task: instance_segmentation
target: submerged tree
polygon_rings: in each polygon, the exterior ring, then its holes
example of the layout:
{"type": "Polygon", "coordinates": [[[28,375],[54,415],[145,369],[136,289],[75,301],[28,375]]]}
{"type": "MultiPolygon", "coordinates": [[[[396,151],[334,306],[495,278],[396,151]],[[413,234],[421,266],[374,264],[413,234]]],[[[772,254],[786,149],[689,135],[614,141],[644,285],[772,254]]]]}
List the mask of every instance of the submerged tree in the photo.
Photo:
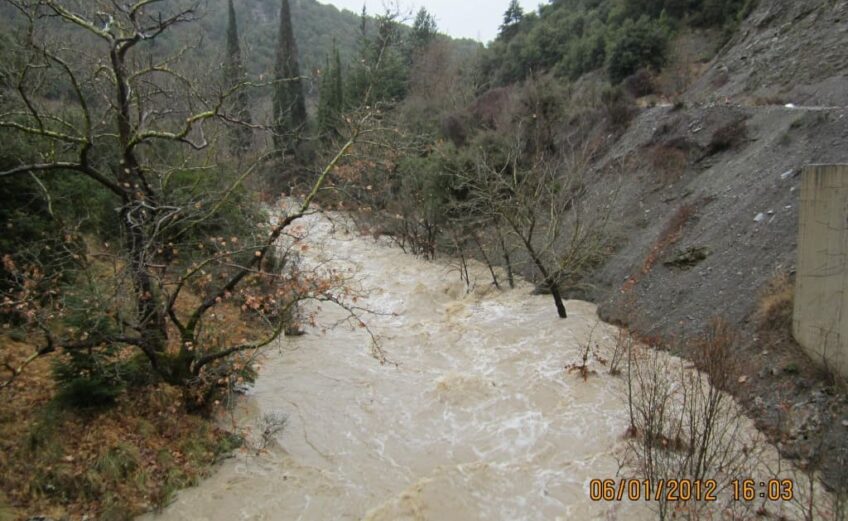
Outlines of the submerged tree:
{"type": "Polygon", "coordinates": [[[233,0],[228,0],[228,7],[227,47],[224,65],[224,85],[225,89],[234,91],[230,108],[232,119],[238,122],[233,130],[231,137],[231,146],[234,153],[240,156],[251,146],[252,140],[251,118],[247,90],[240,87],[246,80],[240,45],[238,29],[233,0]]]}
{"type": "Polygon", "coordinates": [[[306,125],[307,115],[298,58],[298,52],[293,32],[289,2],[288,0],[282,0],[280,15],[280,23],[274,76],[273,113],[273,125],[275,145],[279,153],[293,153],[300,140],[300,135],[306,125]]]}
{"type": "MultiPolygon", "coordinates": [[[[462,180],[470,193],[462,208],[467,214],[485,217],[500,241],[504,235],[517,243],[517,248],[523,251],[529,261],[530,269],[539,276],[539,286],[551,294],[560,318],[568,318],[561,286],[572,281],[603,257],[607,239],[605,231],[612,209],[615,192],[611,193],[609,203],[603,207],[587,208],[582,202],[585,190],[584,174],[592,154],[592,147],[588,142],[578,146],[565,146],[555,155],[540,154],[528,157],[526,143],[514,136],[512,140],[497,145],[491,149],[478,151],[473,172],[463,175],[462,180]]],[[[501,246],[505,254],[510,249],[501,246]]]]}

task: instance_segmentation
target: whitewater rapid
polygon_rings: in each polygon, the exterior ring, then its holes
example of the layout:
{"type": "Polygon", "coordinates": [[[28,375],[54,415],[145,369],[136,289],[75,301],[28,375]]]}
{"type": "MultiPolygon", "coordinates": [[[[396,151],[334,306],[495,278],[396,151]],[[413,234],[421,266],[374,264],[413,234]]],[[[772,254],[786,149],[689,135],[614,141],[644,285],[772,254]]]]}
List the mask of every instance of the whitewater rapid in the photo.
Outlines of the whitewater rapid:
{"type": "Polygon", "coordinates": [[[596,361],[590,361],[597,373],[585,381],[565,368],[581,359],[587,341],[608,353],[618,331],[598,320],[594,304],[567,301],[569,319],[559,319],[549,296],[531,295],[532,287],[526,282],[511,290],[495,290],[482,266],[471,266],[472,288],[461,281],[456,267],[446,262],[420,260],[383,241],[359,234],[342,218],[315,214],[301,221],[298,232],[305,236],[304,263],[338,270],[350,277],[349,285],[365,297],[356,304],[376,313],[362,315],[390,363],[378,363],[367,330],[345,321],[346,312],[329,303],[316,308],[318,322],[302,337],[285,338],[263,354],[261,374],[242,407],[243,425],[257,425],[264,415],[288,416],[286,427],[274,436],[267,452],[241,451],[221,465],[201,486],[180,492],[173,504],[151,520],[423,520],[442,521],[655,519],[646,503],[602,503],[589,501],[589,481],[596,478],[616,478],[627,422],[620,381],[596,361]]]}

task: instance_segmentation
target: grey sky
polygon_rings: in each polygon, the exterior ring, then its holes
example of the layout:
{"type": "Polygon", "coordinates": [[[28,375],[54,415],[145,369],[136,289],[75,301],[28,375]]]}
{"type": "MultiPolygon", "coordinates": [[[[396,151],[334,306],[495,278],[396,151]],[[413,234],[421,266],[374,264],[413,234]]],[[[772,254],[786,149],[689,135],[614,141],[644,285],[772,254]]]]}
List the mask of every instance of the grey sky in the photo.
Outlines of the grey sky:
{"type": "MultiPolygon", "coordinates": [[[[440,31],[455,37],[465,37],[487,42],[494,38],[502,21],[503,14],[511,0],[317,0],[322,3],[334,5],[338,8],[360,13],[364,1],[370,14],[381,13],[386,5],[395,5],[396,1],[404,12],[408,11],[414,14],[422,6],[435,16],[440,31]]],[[[525,11],[535,11],[541,0],[519,0],[525,11]]]]}

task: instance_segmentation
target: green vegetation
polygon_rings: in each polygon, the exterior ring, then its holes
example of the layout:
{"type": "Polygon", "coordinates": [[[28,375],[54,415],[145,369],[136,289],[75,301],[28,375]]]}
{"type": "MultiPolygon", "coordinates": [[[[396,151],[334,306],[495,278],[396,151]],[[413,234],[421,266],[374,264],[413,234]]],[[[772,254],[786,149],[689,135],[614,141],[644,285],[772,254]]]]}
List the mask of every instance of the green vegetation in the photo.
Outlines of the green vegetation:
{"type": "Polygon", "coordinates": [[[278,151],[293,152],[300,139],[300,135],[305,129],[307,116],[297,48],[294,38],[289,4],[289,0],[282,0],[280,15],[280,25],[275,69],[273,78],[274,82],[273,109],[273,124],[275,144],[278,151]]]}
{"type": "Polygon", "coordinates": [[[332,135],[338,132],[344,107],[344,92],[341,59],[338,49],[334,44],[332,63],[328,57],[326,66],[322,72],[322,78],[320,92],[320,98],[317,116],[319,134],[323,136],[332,135]]]}
{"type": "Polygon", "coordinates": [[[238,87],[247,80],[243,63],[237,18],[234,6],[233,0],[228,0],[228,9],[227,42],[224,66],[224,89],[237,89],[233,97],[232,106],[232,118],[244,123],[233,128],[231,139],[231,145],[234,155],[240,156],[250,148],[252,139],[252,132],[249,126],[252,122],[249,107],[249,102],[246,90],[238,87]]]}
{"type": "Polygon", "coordinates": [[[666,46],[671,35],[678,27],[689,26],[726,28],[729,33],[739,20],[751,11],[755,2],[742,0],[555,0],[540,6],[538,13],[523,13],[517,2],[513,2],[506,12],[499,36],[485,54],[482,65],[484,72],[495,86],[523,80],[532,74],[553,72],[559,77],[574,79],[605,66],[613,83],[619,82],[642,67],[658,70],[664,63],[666,46]]]}

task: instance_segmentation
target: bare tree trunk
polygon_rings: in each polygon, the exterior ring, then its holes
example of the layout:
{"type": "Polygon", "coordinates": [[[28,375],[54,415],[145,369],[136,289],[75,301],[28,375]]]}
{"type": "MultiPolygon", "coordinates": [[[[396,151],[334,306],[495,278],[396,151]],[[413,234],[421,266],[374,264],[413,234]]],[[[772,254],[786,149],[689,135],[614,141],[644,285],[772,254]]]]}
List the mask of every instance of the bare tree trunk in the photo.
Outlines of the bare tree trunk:
{"type": "Polygon", "coordinates": [[[498,289],[500,289],[500,285],[497,276],[486,252],[479,238],[476,233],[472,233],[472,236],[489,270],[492,277],[494,286],[498,289]]]}
{"type": "Polygon", "coordinates": [[[514,276],[510,257],[509,252],[506,246],[504,238],[499,226],[495,226],[498,235],[507,272],[508,282],[511,289],[515,288],[514,276]]]}
{"type": "MultiPolygon", "coordinates": [[[[543,284],[551,291],[559,317],[563,319],[567,318],[567,313],[556,281],[546,268],[544,263],[529,239],[519,234],[532,260],[539,270],[543,277],[543,284]]],[[[516,233],[520,231],[514,226],[516,233]]],[[[530,232],[532,235],[532,227],[530,232]]]]}
{"type": "Polygon", "coordinates": [[[160,294],[149,272],[147,255],[151,245],[145,233],[145,226],[155,218],[155,199],[134,151],[132,140],[131,107],[131,89],[127,80],[126,53],[136,43],[132,40],[124,43],[113,42],[110,55],[116,86],[118,140],[121,147],[121,160],[117,170],[119,183],[124,190],[121,214],[122,224],[126,234],[126,247],[131,266],[140,331],[143,342],[142,349],[157,372],[161,372],[159,355],[165,352],[167,340],[167,325],[160,294]]]}
{"type": "Polygon", "coordinates": [[[557,309],[558,315],[561,318],[567,318],[567,313],[558,287],[555,283],[551,283],[549,287],[550,287],[551,293],[555,302],[555,305],[557,309]]]}

